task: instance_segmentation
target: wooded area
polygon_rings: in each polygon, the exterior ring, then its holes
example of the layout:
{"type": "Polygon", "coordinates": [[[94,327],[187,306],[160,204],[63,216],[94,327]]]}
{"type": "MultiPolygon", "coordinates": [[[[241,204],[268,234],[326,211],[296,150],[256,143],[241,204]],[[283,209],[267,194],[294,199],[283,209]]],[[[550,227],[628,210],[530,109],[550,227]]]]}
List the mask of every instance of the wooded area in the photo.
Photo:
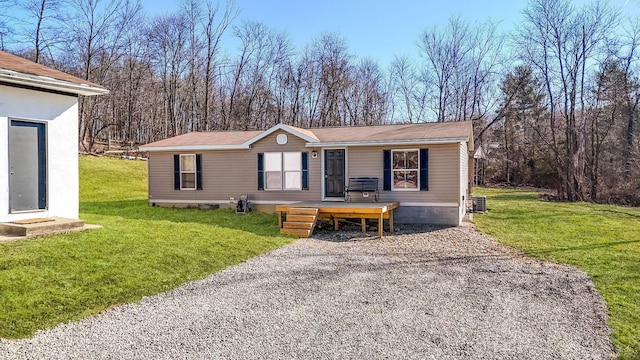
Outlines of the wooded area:
{"type": "Polygon", "coordinates": [[[559,198],[572,201],[581,200],[640,205],[640,125],[638,121],[640,94],[639,66],[640,22],[602,0],[578,6],[567,0],[530,0],[522,10],[522,19],[508,32],[500,31],[497,22],[472,23],[460,17],[451,17],[443,27],[426,24],[422,34],[406,34],[416,38],[415,56],[396,56],[390,65],[381,66],[375,59],[359,58],[350,52],[347,40],[337,33],[322,33],[297,49],[286,33],[257,21],[237,21],[240,10],[232,0],[221,2],[183,0],[177,13],[148,17],[136,0],[0,0],[0,45],[2,49],[105,86],[112,92],[106,96],[80,98],[79,145],[85,151],[95,151],[98,142],[115,141],[137,145],[192,131],[264,129],[279,123],[305,127],[368,125],[398,122],[452,121],[474,120],[476,146],[482,149],[477,173],[479,182],[546,187],[558,191],[559,198]]]}

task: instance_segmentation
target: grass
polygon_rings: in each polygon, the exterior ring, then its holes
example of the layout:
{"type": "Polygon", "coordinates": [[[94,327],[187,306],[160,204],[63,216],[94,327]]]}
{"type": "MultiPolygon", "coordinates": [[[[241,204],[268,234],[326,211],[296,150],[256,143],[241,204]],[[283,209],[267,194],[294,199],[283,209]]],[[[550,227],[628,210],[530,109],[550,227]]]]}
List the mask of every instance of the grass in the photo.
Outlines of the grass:
{"type": "Polygon", "coordinates": [[[538,194],[533,191],[486,189],[474,189],[474,195],[486,195],[489,211],[485,214],[476,214],[473,219],[479,230],[506,244],[521,250],[528,254],[556,262],[575,265],[581,268],[592,278],[595,285],[606,301],[609,312],[609,324],[613,330],[612,338],[621,359],[640,359],[640,208],[632,208],[584,203],[564,203],[539,201],[538,194]]]}
{"type": "Polygon", "coordinates": [[[35,331],[97,313],[112,305],[139,301],[142,297],[166,291],[188,281],[203,278],[212,273],[288,243],[292,238],[280,235],[275,216],[256,212],[240,216],[229,210],[172,209],[147,206],[147,179],[145,162],[91,157],[80,157],[80,217],[88,223],[103,225],[102,229],[4,243],[0,243],[0,338],[20,338],[32,336],[35,331]]]}

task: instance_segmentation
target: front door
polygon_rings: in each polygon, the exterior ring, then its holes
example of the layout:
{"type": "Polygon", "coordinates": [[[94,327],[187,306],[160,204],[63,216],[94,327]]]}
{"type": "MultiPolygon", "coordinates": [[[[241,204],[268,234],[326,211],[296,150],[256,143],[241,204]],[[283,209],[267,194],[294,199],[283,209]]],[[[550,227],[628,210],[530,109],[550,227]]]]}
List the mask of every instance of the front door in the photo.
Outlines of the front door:
{"type": "Polygon", "coordinates": [[[345,175],[345,149],[328,149],[324,151],[325,165],[325,197],[344,197],[345,175]]]}
{"type": "Polygon", "coordinates": [[[28,211],[46,209],[46,149],[45,124],[11,120],[9,132],[9,203],[11,212],[28,211]]]}

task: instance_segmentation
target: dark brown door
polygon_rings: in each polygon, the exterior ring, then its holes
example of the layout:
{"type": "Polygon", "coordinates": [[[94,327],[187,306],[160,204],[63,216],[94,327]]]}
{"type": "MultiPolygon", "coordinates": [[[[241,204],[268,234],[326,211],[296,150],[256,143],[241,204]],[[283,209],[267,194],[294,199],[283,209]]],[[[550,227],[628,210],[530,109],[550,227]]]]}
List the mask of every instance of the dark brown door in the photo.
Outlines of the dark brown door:
{"type": "Polygon", "coordinates": [[[345,175],[345,149],[329,149],[325,151],[325,197],[344,197],[345,175]]]}

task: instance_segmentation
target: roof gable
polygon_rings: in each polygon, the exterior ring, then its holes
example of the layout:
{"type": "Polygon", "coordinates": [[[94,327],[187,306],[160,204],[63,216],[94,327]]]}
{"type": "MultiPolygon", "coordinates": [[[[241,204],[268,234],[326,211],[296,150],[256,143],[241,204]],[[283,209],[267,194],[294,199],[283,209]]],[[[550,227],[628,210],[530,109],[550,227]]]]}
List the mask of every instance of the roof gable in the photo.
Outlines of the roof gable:
{"type": "Polygon", "coordinates": [[[266,130],[258,135],[247,141],[248,145],[252,144],[262,139],[279,130],[282,130],[300,138],[307,142],[312,143],[318,142],[317,138],[312,131],[287,125],[282,124],[278,124],[266,130]]]}

